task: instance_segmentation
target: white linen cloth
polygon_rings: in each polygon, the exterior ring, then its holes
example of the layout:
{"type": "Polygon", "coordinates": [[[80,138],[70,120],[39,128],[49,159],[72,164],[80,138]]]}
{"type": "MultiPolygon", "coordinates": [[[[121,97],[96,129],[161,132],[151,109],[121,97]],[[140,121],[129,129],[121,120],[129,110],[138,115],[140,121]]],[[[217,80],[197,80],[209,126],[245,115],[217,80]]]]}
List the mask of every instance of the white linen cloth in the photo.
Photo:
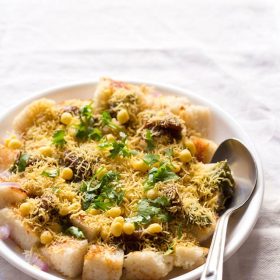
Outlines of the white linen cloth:
{"type": "MultiPolygon", "coordinates": [[[[263,207],[258,221],[249,238],[239,251],[225,264],[225,280],[245,280],[280,279],[280,194],[279,190],[280,128],[280,2],[267,0],[259,1],[240,0],[226,1],[175,1],[170,0],[154,1],[144,0],[130,1],[120,0],[116,1],[62,0],[58,1],[18,0],[0,0],[0,108],[2,112],[16,102],[46,88],[74,82],[95,80],[102,76],[110,76],[114,78],[150,80],[172,84],[186,88],[214,101],[231,114],[243,127],[255,142],[262,160],[265,175],[266,189],[263,207]]],[[[26,280],[30,278],[0,259],[0,280],[18,279],[26,280]]]]}

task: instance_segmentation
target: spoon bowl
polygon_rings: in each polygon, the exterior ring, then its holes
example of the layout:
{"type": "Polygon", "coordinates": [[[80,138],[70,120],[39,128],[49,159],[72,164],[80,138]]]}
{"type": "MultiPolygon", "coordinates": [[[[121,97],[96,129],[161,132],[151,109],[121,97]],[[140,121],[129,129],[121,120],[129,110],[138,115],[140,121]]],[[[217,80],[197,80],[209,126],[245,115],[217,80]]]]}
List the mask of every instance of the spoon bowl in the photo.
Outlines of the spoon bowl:
{"type": "Polygon", "coordinates": [[[257,169],[255,161],[252,155],[243,143],[236,139],[227,139],[219,145],[211,161],[213,163],[226,160],[231,168],[236,185],[235,193],[227,209],[218,221],[211,244],[204,270],[200,279],[203,280],[222,280],[224,250],[225,244],[228,220],[231,214],[236,210],[244,205],[250,198],[255,188],[257,181],[257,169]]]}
{"type": "Polygon", "coordinates": [[[220,144],[212,158],[211,162],[213,163],[225,160],[227,160],[233,174],[236,185],[235,193],[232,199],[230,204],[228,205],[228,209],[232,208],[237,209],[244,205],[248,201],[252,194],[254,190],[255,186],[257,182],[257,169],[255,161],[252,155],[243,143],[236,139],[227,139],[220,144]]]}

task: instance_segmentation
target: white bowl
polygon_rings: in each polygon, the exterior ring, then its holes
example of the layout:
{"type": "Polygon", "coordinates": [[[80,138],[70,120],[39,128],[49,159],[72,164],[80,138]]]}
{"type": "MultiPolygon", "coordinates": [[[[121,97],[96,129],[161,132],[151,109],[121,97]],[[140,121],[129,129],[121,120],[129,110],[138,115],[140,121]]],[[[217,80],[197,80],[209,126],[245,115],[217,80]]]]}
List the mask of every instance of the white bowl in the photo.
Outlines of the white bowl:
{"type": "MultiPolygon", "coordinates": [[[[227,259],[237,251],[239,247],[243,244],[248,237],[257,220],[259,211],[261,207],[264,189],[263,174],[260,160],[252,143],[241,127],[225,112],[215,104],[192,93],[187,90],[177,88],[173,86],[163,85],[155,83],[135,82],[137,84],[145,84],[154,86],[160,91],[165,94],[182,96],[187,96],[193,103],[208,106],[212,112],[213,118],[212,126],[210,132],[209,138],[214,140],[217,144],[228,138],[234,137],[243,141],[247,146],[255,158],[258,170],[258,182],[251,200],[246,206],[231,217],[229,225],[225,253],[225,259],[227,259]]],[[[81,84],[52,89],[36,95],[17,105],[4,114],[0,118],[0,137],[5,135],[6,132],[12,130],[12,122],[15,115],[33,100],[43,97],[51,98],[57,101],[62,101],[66,99],[77,98],[91,98],[96,87],[96,83],[85,83],[81,84]]],[[[11,240],[4,242],[0,240],[0,255],[15,267],[34,278],[44,280],[61,280],[66,278],[53,271],[47,273],[39,270],[25,261],[22,254],[18,248],[11,240]]],[[[203,266],[187,273],[180,271],[175,272],[168,276],[175,280],[189,280],[196,279],[202,274],[203,266]]]]}

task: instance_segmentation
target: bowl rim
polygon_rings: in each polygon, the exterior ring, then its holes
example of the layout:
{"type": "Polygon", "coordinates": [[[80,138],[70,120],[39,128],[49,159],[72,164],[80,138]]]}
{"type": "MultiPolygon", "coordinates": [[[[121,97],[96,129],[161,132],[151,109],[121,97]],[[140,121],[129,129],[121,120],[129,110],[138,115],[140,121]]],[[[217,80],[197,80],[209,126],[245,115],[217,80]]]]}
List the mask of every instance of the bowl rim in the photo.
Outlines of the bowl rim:
{"type": "MultiPolygon", "coordinates": [[[[254,196],[256,200],[256,204],[257,210],[251,214],[251,218],[246,225],[245,231],[244,229],[238,239],[240,240],[231,246],[226,245],[224,261],[228,259],[239,249],[249,236],[253,228],[257,221],[263,200],[264,190],[264,176],[260,158],[253,142],[238,122],[233,119],[233,117],[213,101],[199,95],[192,91],[169,84],[147,80],[141,80],[119,79],[119,80],[138,85],[145,85],[154,87],[160,90],[171,92],[178,96],[185,96],[199,105],[202,104],[210,107],[211,111],[213,110],[224,117],[226,123],[230,123],[241,132],[244,139],[256,162],[258,175],[257,184],[254,192],[254,196]]],[[[91,81],[80,81],[76,83],[57,85],[38,92],[27,98],[24,98],[16,102],[0,114],[0,123],[11,114],[17,110],[25,106],[32,101],[40,98],[47,97],[57,92],[70,90],[81,87],[94,86],[98,85],[98,80],[91,81]]],[[[60,280],[65,279],[43,271],[39,270],[24,260],[16,253],[8,247],[4,241],[0,240],[0,256],[12,265],[21,271],[32,277],[36,277],[36,279],[49,280],[60,280]]],[[[197,279],[203,271],[204,265],[171,279],[172,280],[188,280],[197,279]]]]}

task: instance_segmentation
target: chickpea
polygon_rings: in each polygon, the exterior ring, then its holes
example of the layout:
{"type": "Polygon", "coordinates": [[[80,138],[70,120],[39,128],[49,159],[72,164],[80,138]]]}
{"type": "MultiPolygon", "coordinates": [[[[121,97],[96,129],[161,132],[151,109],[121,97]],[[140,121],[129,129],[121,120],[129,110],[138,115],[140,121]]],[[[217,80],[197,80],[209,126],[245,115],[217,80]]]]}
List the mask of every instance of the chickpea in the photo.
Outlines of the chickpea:
{"type": "Polygon", "coordinates": [[[158,197],[158,191],[154,189],[151,189],[147,191],[146,195],[148,199],[154,199],[158,197]]]}
{"type": "Polygon", "coordinates": [[[64,167],[61,173],[61,177],[65,180],[71,180],[73,177],[73,172],[71,168],[67,167],[65,169],[64,167]]]}
{"type": "Polygon", "coordinates": [[[15,135],[11,135],[11,136],[5,139],[4,142],[5,146],[8,147],[11,140],[16,139],[16,136],[15,135]]]}
{"type": "Polygon", "coordinates": [[[113,236],[118,237],[122,234],[123,226],[121,223],[117,222],[116,223],[112,223],[111,228],[111,232],[113,236]]]}
{"type": "Polygon", "coordinates": [[[162,232],[162,227],[161,225],[157,223],[152,223],[154,224],[150,224],[146,229],[146,232],[150,234],[154,234],[162,232]]]}
{"type": "Polygon", "coordinates": [[[188,139],[187,138],[184,142],[185,147],[190,151],[192,155],[195,155],[196,151],[196,148],[193,142],[194,141],[192,141],[188,139]]]}
{"type": "Polygon", "coordinates": [[[21,141],[15,138],[14,138],[10,140],[8,144],[8,148],[15,149],[17,149],[21,147],[22,145],[21,141]]]}
{"type": "Polygon", "coordinates": [[[134,169],[138,171],[145,172],[149,169],[148,165],[141,159],[135,159],[131,161],[131,164],[133,168],[134,169]]]}
{"type": "Polygon", "coordinates": [[[125,224],[124,222],[123,228],[123,232],[128,235],[134,234],[132,233],[135,231],[135,227],[133,223],[127,222],[125,224]]]}
{"type": "Polygon", "coordinates": [[[64,206],[59,209],[59,213],[61,216],[65,216],[69,214],[70,212],[70,211],[69,207],[65,206],[64,206]]]}
{"type": "Polygon", "coordinates": [[[181,151],[179,155],[179,158],[181,162],[185,163],[189,162],[192,158],[192,156],[189,150],[187,149],[185,149],[181,151]]]}
{"type": "Polygon", "coordinates": [[[177,173],[180,172],[181,168],[181,165],[179,163],[173,162],[172,163],[171,168],[173,172],[177,173]]]}
{"type": "Polygon", "coordinates": [[[117,119],[120,124],[126,124],[124,123],[128,122],[129,118],[129,115],[126,109],[124,109],[120,110],[117,114],[117,119]]]}
{"type": "Polygon", "coordinates": [[[115,218],[121,215],[121,208],[119,207],[113,207],[107,211],[106,214],[106,215],[110,217],[115,218]]]}
{"type": "Polygon", "coordinates": [[[123,224],[124,224],[124,218],[121,216],[117,217],[113,220],[113,223],[118,223],[116,222],[123,224]]]}
{"type": "Polygon", "coordinates": [[[93,208],[91,208],[87,210],[87,214],[88,213],[92,215],[96,215],[100,214],[100,210],[93,208]]]}
{"type": "Polygon", "coordinates": [[[71,113],[67,112],[66,112],[62,113],[62,114],[60,118],[61,123],[66,124],[64,125],[69,125],[71,122],[73,118],[71,113]]]}
{"type": "Polygon", "coordinates": [[[43,231],[40,237],[40,242],[45,245],[51,243],[51,242],[53,239],[53,238],[52,234],[48,231],[43,231]]]}
{"type": "Polygon", "coordinates": [[[39,152],[44,156],[48,157],[52,156],[53,152],[52,148],[49,146],[44,146],[39,148],[39,152]]]}
{"type": "Polygon", "coordinates": [[[28,202],[25,202],[21,204],[19,208],[20,212],[22,216],[26,216],[30,214],[33,210],[33,206],[32,203],[28,202]]]}

